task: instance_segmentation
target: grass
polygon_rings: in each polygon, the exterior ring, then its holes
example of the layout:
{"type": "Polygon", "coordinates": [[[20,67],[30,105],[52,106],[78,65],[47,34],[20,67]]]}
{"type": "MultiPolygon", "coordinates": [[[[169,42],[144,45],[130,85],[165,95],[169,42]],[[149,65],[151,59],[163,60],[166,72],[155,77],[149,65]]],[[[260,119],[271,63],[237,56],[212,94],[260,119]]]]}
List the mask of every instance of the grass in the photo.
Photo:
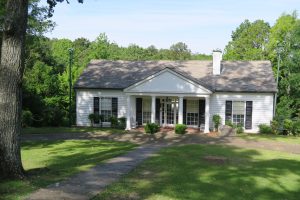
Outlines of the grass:
{"type": "Polygon", "coordinates": [[[239,134],[238,136],[246,140],[257,141],[262,141],[260,140],[269,141],[285,142],[287,143],[300,144],[300,137],[296,136],[290,136],[280,135],[256,134],[239,134]]]}
{"type": "Polygon", "coordinates": [[[65,133],[84,133],[88,132],[93,133],[125,133],[126,131],[122,129],[108,128],[90,127],[38,127],[40,128],[32,127],[27,127],[29,128],[25,128],[22,130],[22,134],[46,134],[65,133]]]}
{"type": "Polygon", "coordinates": [[[5,199],[9,200],[22,199],[32,192],[37,189],[62,180],[69,176],[88,169],[100,163],[104,160],[111,158],[124,153],[137,146],[129,143],[107,141],[85,140],[67,140],[65,141],[29,142],[23,143],[21,152],[23,165],[28,175],[26,179],[21,181],[19,180],[0,181],[0,199],[5,199]]]}
{"type": "Polygon", "coordinates": [[[225,146],[209,145],[185,145],[187,146],[173,147],[164,149],[158,153],[158,155],[147,160],[136,169],[124,177],[118,182],[110,186],[100,195],[94,198],[98,200],[119,199],[175,200],[187,199],[194,200],[199,200],[203,199],[208,200],[254,199],[271,200],[284,199],[286,200],[299,199],[300,193],[300,156],[295,154],[282,153],[273,151],[245,149],[225,146]],[[217,160],[207,158],[207,156],[220,156],[217,160]]]}

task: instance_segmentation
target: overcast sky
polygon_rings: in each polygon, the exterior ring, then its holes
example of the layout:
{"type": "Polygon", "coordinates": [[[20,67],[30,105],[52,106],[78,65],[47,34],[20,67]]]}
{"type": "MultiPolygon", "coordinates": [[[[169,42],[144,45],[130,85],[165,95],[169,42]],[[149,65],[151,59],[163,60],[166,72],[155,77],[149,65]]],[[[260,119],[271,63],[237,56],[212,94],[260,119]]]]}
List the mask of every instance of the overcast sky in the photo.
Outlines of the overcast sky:
{"type": "Polygon", "coordinates": [[[111,40],[123,46],[127,46],[134,43],[144,47],[154,45],[158,48],[167,48],[172,44],[179,42],[185,42],[193,52],[197,52],[210,54],[212,50],[218,48],[223,49],[230,39],[231,32],[243,21],[247,19],[251,20],[262,19],[268,22],[272,25],[282,13],[291,13],[292,11],[300,9],[300,0],[203,0],[84,0],[84,4],[79,4],[74,0],[70,0],[70,4],[64,3],[59,3],[55,8],[55,13],[53,19],[57,25],[52,33],[47,34],[48,37],[75,39],[79,37],[83,37],[93,40],[101,33],[105,32],[111,40]]]}

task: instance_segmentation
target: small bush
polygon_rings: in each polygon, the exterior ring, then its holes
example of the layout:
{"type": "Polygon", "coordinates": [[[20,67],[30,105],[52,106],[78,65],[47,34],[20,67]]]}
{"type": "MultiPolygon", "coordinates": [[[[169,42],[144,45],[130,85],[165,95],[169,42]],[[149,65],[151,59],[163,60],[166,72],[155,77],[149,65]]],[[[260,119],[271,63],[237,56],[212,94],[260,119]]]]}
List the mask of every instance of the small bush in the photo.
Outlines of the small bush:
{"type": "Polygon", "coordinates": [[[32,125],[32,122],[33,116],[31,112],[32,111],[27,110],[23,110],[22,113],[22,127],[27,127],[32,125]]]}
{"type": "Polygon", "coordinates": [[[155,123],[147,123],[145,127],[144,128],[146,133],[154,134],[155,133],[159,131],[159,125],[155,123]]]}
{"type": "Polygon", "coordinates": [[[117,118],[113,116],[112,116],[109,118],[111,125],[112,128],[117,128],[119,124],[118,122],[118,118],[117,118]]]}
{"type": "Polygon", "coordinates": [[[227,120],[225,121],[225,125],[226,125],[233,128],[234,126],[231,120],[227,120]]]}
{"type": "Polygon", "coordinates": [[[244,133],[244,129],[242,124],[238,124],[237,126],[236,124],[235,130],[236,128],[236,133],[239,134],[244,133]]]}
{"type": "Polygon", "coordinates": [[[126,118],[125,117],[122,117],[118,118],[118,127],[121,129],[125,129],[126,127],[126,118]]]}
{"type": "Polygon", "coordinates": [[[259,127],[259,133],[262,134],[270,134],[274,133],[272,127],[266,124],[261,124],[257,127],[259,127]]]}
{"type": "Polygon", "coordinates": [[[97,114],[92,113],[88,115],[88,119],[90,120],[92,126],[94,126],[94,124],[96,124],[100,123],[100,126],[102,126],[103,116],[98,114],[97,114]]]}
{"type": "Polygon", "coordinates": [[[213,120],[215,129],[217,132],[221,123],[221,119],[220,115],[213,115],[213,120]]]}
{"type": "Polygon", "coordinates": [[[300,135],[300,119],[296,120],[293,124],[293,135],[296,135],[294,136],[300,135]]]}
{"type": "Polygon", "coordinates": [[[176,124],[175,129],[175,133],[178,134],[185,134],[186,132],[187,126],[184,124],[176,124]]]}
{"type": "Polygon", "coordinates": [[[283,125],[284,131],[287,135],[291,135],[293,132],[293,121],[289,119],[285,119],[283,122],[283,125]]]}
{"type": "Polygon", "coordinates": [[[277,135],[281,133],[282,133],[282,128],[280,124],[277,120],[273,120],[271,121],[271,125],[272,133],[273,133],[277,135]]]}

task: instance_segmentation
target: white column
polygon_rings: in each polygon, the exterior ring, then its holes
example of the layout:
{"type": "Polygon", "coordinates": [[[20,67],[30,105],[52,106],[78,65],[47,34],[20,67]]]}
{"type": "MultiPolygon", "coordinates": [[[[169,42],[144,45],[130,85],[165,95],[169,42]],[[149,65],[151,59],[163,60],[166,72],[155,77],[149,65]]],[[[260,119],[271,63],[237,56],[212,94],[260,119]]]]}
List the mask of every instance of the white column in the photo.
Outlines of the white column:
{"type": "Polygon", "coordinates": [[[209,133],[209,120],[210,116],[209,105],[210,101],[208,100],[210,99],[208,95],[206,98],[205,96],[205,126],[204,133],[209,133]]]}
{"type": "Polygon", "coordinates": [[[181,95],[179,98],[179,109],[178,118],[178,122],[179,124],[183,124],[183,98],[181,95]]]}
{"type": "Polygon", "coordinates": [[[127,97],[127,111],[126,126],[126,130],[131,130],[131,98],[129,94],[127,97]]]}
{"type": "Polygon", "coordinates": [[[154,96],[152,96],[151,112],[151,123],[155,123],[156,113],[156,97],[154,96]]]}

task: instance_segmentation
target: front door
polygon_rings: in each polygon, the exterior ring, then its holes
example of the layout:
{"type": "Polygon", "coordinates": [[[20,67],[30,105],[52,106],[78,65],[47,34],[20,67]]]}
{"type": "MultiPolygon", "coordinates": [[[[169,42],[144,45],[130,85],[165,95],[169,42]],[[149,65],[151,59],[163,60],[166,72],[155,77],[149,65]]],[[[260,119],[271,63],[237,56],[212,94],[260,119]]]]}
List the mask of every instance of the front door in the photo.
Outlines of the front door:
{"type": "Polygon", "coordinates": [[[160,124],[163,126],[174,126],[178,121],[178,98],[174,97],[163,97],[165,98],[161,98],[161,102],[160,119],[160,124]]]}

